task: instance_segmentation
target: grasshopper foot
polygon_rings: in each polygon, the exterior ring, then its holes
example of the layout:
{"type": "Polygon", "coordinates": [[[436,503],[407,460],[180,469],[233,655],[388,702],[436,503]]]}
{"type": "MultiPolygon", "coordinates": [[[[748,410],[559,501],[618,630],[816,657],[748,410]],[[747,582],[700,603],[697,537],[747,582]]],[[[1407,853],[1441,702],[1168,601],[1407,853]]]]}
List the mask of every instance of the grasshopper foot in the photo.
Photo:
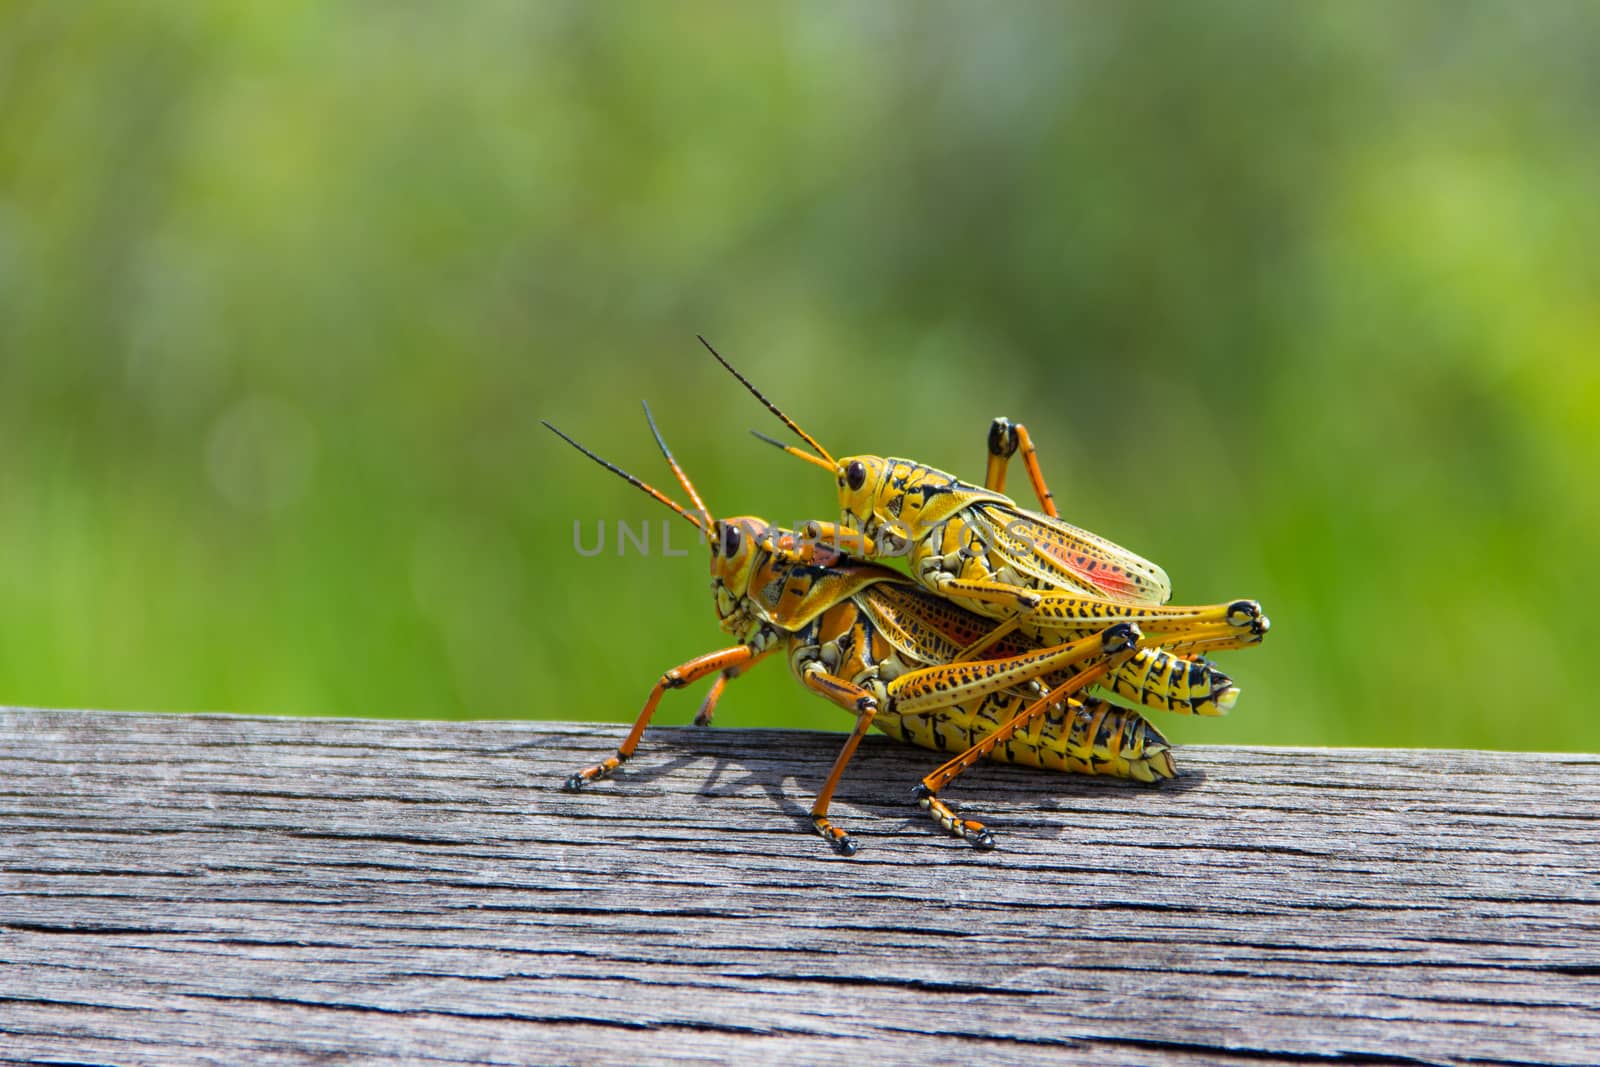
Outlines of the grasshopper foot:
{"type": "Polygon", "coordinates": [[[996,846],[994,835],[981,823],[960,818],[924,785],[919,784],[913,791],[919,806],[929,812],[931,818],[945,831],[968,842],[980,851],[992,851],[996,846]]]}
{"type": "Polygon", "coordinates": [[[1117,652],[1135,645],[1143,636],[1142,630],[1133,622],[1121,622],[1108,627],[1102,634],[1103,649],[1108,654],[1117,652]]]}
{"type": "Polygon", "coordinates": [[[587,767],[565,779],[564,788],[570,792],[576,792],[588,784],[611,777],[626,758],[622,756],[613,756],[598,764],[587,767]]]}
{"type": "Polygon", "coordinates": [[[1227,611],[1227,620],[1229,625],[1240,628],[1249,627],[1252,633],[1262,633],[1265,617],[1258,602],[1251,600],[1238,600],[1229,605],[1227,611]]]}
{"type": "Polygon", "coordinates": [[[857,852],[858,847],[851,836],[843,830],[835,826],[824,816],[814,816],[812,820],[814,830],[833,847],[836,853],[842,856],[852,856],[857,852]]]}

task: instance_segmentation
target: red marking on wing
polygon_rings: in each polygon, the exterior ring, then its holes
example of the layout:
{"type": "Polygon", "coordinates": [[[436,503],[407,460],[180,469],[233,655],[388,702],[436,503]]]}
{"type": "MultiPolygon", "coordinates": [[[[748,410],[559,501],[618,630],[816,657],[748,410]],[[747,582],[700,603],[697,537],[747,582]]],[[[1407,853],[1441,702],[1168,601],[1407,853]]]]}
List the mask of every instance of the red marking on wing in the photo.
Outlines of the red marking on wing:
{"type": "Polygon", "coordinates": [[[1099,563],[1085,556],[1072,554],[1060,546],[1046,542],[1035,544],[1037,548],[1052,557],[1091,586],[1115,593],[1133,594],[1140,590],[1140,585],[1120,569],[1099,563]]]}

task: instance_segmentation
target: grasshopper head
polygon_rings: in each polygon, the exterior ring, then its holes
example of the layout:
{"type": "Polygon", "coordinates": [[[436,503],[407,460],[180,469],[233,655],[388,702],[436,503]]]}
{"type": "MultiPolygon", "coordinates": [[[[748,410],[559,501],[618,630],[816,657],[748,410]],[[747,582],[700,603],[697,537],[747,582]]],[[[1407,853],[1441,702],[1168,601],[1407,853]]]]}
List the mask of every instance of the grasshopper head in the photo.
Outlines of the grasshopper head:
{"type": "Polygon", "coordinates": [[[758,562],[758,551],[770,528],[763,520],[749,515],[714,521],[708,541],[711,557],[711,583],[719,619],[725,623],[741,618],[745,610],[741,605],[749,593],[750,584],[758,562]]]}
{"type": "Polygon", "coordinates": [[[871,535],[876,531],[881,517],[877,515],[877,506],[882,494],[882,488],[890,469],[889,460],[868,454],[842,458],[834,466],[841,515],[840,524],[851,530],[871,535]]]}

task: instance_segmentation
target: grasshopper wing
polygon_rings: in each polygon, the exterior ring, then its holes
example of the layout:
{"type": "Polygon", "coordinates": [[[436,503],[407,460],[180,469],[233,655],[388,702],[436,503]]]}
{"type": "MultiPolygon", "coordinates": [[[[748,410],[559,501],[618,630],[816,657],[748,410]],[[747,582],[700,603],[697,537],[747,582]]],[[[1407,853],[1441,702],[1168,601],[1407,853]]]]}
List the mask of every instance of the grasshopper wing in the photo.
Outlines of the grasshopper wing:
{"type": "Polygon", "coordinates": [[[1171,583],[1166,573],[1157,565],[1100,536],[1045,515],[997,503],[979,503],[972,508],[975,524],[981,526],[986,540],[1017,569],[1045,583],[1120,602],[1157,605],[1166,603],[1171,598],[1171,583]]]}
{"type": "Polygon", "coordinates": [[[931,666],[949,663],[966,647],[985,635],[996,625],[995,620],[976,615],[909,582],[881,582],[867,590],[861,599],[870,612],[876,631],[910,662],[920,662],[931,666]]]}

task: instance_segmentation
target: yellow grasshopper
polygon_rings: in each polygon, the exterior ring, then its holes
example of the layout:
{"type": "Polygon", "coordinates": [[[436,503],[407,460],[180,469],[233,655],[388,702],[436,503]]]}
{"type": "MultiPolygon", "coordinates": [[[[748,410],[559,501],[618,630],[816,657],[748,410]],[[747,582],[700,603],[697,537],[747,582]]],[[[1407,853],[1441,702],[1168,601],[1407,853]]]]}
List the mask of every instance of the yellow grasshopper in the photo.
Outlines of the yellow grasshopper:
{"type": "MultiPolygon", "coordinates": [[[[702,345],[815,453],[755,434],[791,455],[829,471],[837,483],[841,523],[813,522],[803,532],[866,559],[905,555],[912,576],[927,589],[1002,624],[961,653],[957,660],[973,657],[1014,629],[1043,642],[1068,640],[1118,621],[1132,622],[1185,648],[1182,659],[1159,657],[1153,647],[1140,650],[1145,662],[1123,671],[1106,688],[1122,698],[1148,703],[1146,684],[1153,672],[1188,669],[1200,676],[1210,665],[1191,655],[1260,643],[1271,624],[1252,599],[1202,606],[1171,606],[1171,581],[1159,566],[1104,538],[1061,520],[1038,466],[1035,450],[1024,426],[998,418],[990,429],[986,485],[977,486],[913,460],[862,455],[836,459],[702,338],[702,345]],[[1003,492],[1006,463],[1020,449],[1044,513],[1024,509],[1003,492]]],[[[1230,708],[1239,691],[1230,687],[1196,699],[1205,704],[1188,709],[1213,714],[1230,708]]]]}
{"type": "Polygon", "coordinates": [[[855,715],[857,720],[811,810],[811,826],[842,855],[855,853],[854,840],[827,818],[831,797],[863,734],[872,725],[897,738],[957,755],[921,781],[917,802],[946,830],[980,848],[992,848],[994,837],[982,824],[957,817],[937,796],[942,787],[982,758],[1153,781],[1174,775],[1168,743],[1136,711],[1074,696],[1134,657],[1141,635],[1137,625],[1120,621],[1070,643],[1046,646],[1004,634],[991,657],[951,664],[954,654],[983,636],[995,623],[929,594],[892,569],[868,563],[748,516],[715,520],[670,452],[645,407],[657,443],[694,507],[692,511],[544,423],[575,448],[665,505],[700,530],[710,550],[713,599],[722,629],[737,638],[733,646],[694,658],[662,674],[616,754],[569,777],[567,787],[575,790],[610,775],[632,755],[663,693],[716,673],[720,676],[697,721],[708,721],[727,680],[782,648],[793,671],[803,685],[855,715]]]}

